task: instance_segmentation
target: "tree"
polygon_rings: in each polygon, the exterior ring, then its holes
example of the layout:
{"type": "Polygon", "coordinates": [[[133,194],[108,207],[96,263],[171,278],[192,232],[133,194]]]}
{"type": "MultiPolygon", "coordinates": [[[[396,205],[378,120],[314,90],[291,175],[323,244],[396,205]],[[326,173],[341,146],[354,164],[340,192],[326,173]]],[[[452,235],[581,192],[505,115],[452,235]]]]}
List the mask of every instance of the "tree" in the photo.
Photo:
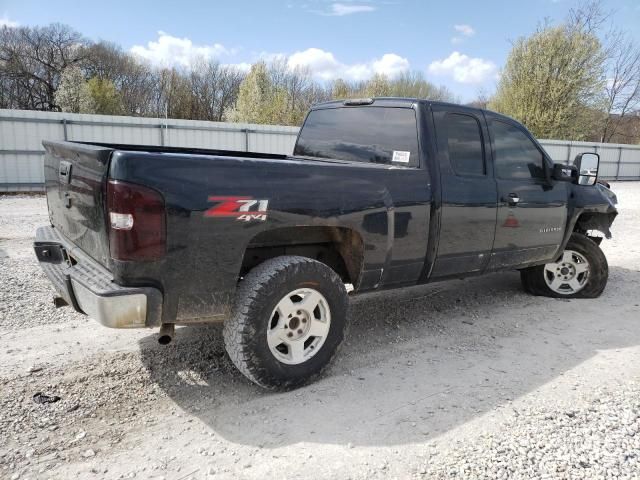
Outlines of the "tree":
{"type": "Polygon", "coordinates": [[[80,64],[84,54],[83,46],[88,43],[80,34],[67,26],[59,24],[52,24],[44,27],[0,27],[0,77],[3,90],[5,107],[40,110],[61,110],[55,99],[55,94],[61,81],[62,73],[68,66],[80,64]]]}
{"type": "Polygon", "coordinates": [[[371,78],[365,85],[364,92],[367,97],[383,97],[391,95],[391,86],[388,79],[384,74],[380,74],[376,73],[371,78]]]}
{"type": "Polygon", "coordinates": [[[121,47],[111,43],[102,41],[85,47],[85,58],[83,62],[83,68],[88,78],[96,78],[111,82],[119,94],[121,106],[121,114],[128,115],[138,115],[147,116],[160,114],[154,109],[153,96],[155,87],[153,68],[130,54],[123,51],[121,47]]]}
{"type": "Polygon", "coordinates": [[[602,91],[604,84],[604,65],[605,55],[600,42],[588,23],[566,23],[558,26],[543,25],[530,38],[521,38],[516,41],[508,57],[494,98],[490,103],[491,108],[520,120],[538,137],[561,139],[583,139],[588,135],[594,122],[599,120],[602,103],[602,91]]]}
{"type": "Polygon", "coordinates": [[[467,104],[475,108],[487,109],[489,105],[490,100],[490,96],[484,88],[480,88],[477,92],[476,98],[472,101],[467,104]]]}
{"type": "Polygon", "coordinates": [[[605,88],[605,109],[606,115],[604,120],[600,137],[601,142],[610,142],[619,131],[622,124],[627,116],[637,110],[640,106],[640,47],[632,40],[621,34],[611,46],[608,60],[608,76],[605,88]]]}
{"type": "Polygon", "coordinates": [[[201,59],[192,66],[189,77],[193,99],[192,108],[192,117],[204,120],[217,121],[223,121],[225,112],[235,104],[239,88],[244,76],[239,70],[233,67],[223,66],[213,60],[201,59]]]}
{"type": "Polygon", "coordinates": [[[337,78],[333,83],[330,88],[331,88],[331,97],[334,99],[348,99],[351,95],[351,91],[350,86],[341,78],[337,78]]]}
{"type": "Polygon", "coordinates": [[[270,78],[267,66],[263,61],[253,65],[249,73],[241,83],[235,108],[230,112],[229,117],[232,121],[249,123],[268,124],[287,124],[287,98],[284,89],[276,87],[270,78]]]}
{"type": "Polygon", "coordinates": [[[120,95],[112,81],[95,77],[87,81],[87,85],[93,108],[93,112],[97,114],[108,115],[121,115],[123,112],[120,95]]]}
{"type": "Polygon", "coordinates": [[[404,72],[390,82],[390,94],[394,96],[442,101],[456,101],[455,97],[445,86],[437,86],[427,81],[421,72],[412,71],[414,72],[404,72]]]}
{"type": "Polygon", "coordinates": [[[251,123],[265,123],[265,117],[264,110],[270,94],[271,86],[265,64],[261,62],[252,66],[250,72],[240,85],[237,101],[235,107],[228,116],[233,121],[251,123]]]}
{"type": "Polygon", "coordinates": [[[286,59],[282,58],[274,61],[269,64],[267,70],[272,84],[277,91],[285,94],[286,98],[286,105],[283,117],[284,124],[289,125],[300,125],[310,107],[314,104],[328,99],[325,89],[313,81],[311,71],[308,67],[296,66],[291,68],[286,59]]]}
{"type": "Polygon", "coordinates": [[[89,86],[80,68],[74,65],[66,68],[62,74],[60,83],[55,93],[55,102],[63,112],[78,113],[93,113],[93,104],[92,97],[89,86]]]}
{"type": "Polygon", "coordinates": [[[192,115],[193,109],[193,97],[188,76],[182,71],[175,68],[165,68],[154,72],[153,86],[154,84],[152,100],[154,115],[162,117],[185,119],[195,119],[192,115]]]}

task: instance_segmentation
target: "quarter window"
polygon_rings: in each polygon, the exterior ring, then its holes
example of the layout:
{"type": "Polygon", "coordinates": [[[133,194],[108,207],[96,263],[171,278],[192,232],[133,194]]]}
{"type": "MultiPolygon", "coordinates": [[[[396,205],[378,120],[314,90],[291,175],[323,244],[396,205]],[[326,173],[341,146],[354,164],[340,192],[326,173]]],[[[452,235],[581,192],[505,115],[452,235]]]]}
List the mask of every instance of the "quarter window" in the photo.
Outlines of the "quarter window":
{"type": "Polygon", "coordinates": [[[449,160],[452,168],[457,175],[485,175],[486,171],[485,166],[482,138],[479,124],[477,120],[471,116],[459,114],[448,114],[446,117],[446,122],[448,137],[448,144],[449,160]]]}
{"type": "Polygon", "coordinates": [[[525,133],[520,129],[513,125],[499,121],[493,121],[491,127],[495,151],[495,164],[497,177],[504,179],[519,179],[544,178],[543,159],[542,153],[525,133]]]}

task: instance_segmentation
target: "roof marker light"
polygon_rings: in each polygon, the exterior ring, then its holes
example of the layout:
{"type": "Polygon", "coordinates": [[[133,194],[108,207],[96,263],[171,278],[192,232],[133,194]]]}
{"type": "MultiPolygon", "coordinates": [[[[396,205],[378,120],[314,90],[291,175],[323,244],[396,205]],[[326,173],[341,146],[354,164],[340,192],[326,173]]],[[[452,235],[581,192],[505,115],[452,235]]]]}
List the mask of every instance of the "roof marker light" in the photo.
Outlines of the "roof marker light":
{"type": "Polygon", "coordinates": [[[343,101],[343,105],[347,106],[368,105],[373,104],[374,100],[375,99],[369,98],[360,98],[358,99],[351,99],[345,100],[343,101]]]}

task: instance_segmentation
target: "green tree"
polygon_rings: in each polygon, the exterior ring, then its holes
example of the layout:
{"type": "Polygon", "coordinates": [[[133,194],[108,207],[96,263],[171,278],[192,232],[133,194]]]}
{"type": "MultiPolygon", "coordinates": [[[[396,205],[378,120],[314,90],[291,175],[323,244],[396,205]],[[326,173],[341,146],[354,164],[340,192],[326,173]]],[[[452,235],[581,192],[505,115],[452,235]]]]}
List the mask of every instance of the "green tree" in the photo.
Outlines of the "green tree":
{"type": "Polygon", "coordinates": [[[346,99],[350,97],[351,93],[351,87],[341,78],[337,78],[331,86],[331,97],[334,99],[346,99]]]}
{"type": "Polygon", "coordinates": [[[390,86],[390,94],[393,96],[444,101],[457,101],[452,92],[443,86],[437,86],[427,81],[421,72],[412,71],[414,72],[404,72],[392,80],[390,86]]]}
{"type": "Polygon", "coordinates": [[[240,85],[237,102],[235,107],[228,116],[231,121],[262,124],[288,124],[287,105],[287,93],[284,89],[276,87],[272,81],[265,63],[260,62],[253,65],[249,73],[240,85]]]}
{"type": "Polygon", "coordinates": [[[489,107],[523,122],[537,137],[560,139],[582,139],[588,136],[594,123],[599,121],[604,81],[604,53],[599,39],[584,22],[568,23],[557,26],[544,25],[531,36],[516,41],[507,59],[495,96],[490,103],[489,107]]]}
{"type": "Polygon", "coordinates": [[[369,81],[365,84],[364,92],[367,97],[382,97],[391,95],[391,85],[387,77],[383,74],[374,74],[369,81]]]}
{"type": "Polygon", "coordinates": [[[78,66],[68,66],[62,73],[59,86],[54,95],[55,102],[63,112],[76,113],[93,113],[93,104],[91,95],[88,84],[81,70],[78,66]]]}
{"type": "Polygon", "coordinates": [[[121,96],[120,95],[112,81],[95,77],[90,79],[87,83],[88,90],[92,101],[94,113],[106,115],[121,115],[123,111],[121,96]]]}

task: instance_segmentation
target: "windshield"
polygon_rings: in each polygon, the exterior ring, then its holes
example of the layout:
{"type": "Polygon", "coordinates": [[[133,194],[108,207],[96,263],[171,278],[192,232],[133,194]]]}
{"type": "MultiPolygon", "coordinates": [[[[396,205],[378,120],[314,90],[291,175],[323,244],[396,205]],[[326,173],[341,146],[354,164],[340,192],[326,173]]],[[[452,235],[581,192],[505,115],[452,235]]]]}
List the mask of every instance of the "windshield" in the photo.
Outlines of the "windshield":
{"type": "Polygon", "coordinates": [[[414,110],[410,108],[368,107],[348,107],[313,110],[308,116],[303,127],[294,151],[294,155],[362,162],[391,164],[399,166],[418,166],[418,156],[417,124],[414,110]]]}

